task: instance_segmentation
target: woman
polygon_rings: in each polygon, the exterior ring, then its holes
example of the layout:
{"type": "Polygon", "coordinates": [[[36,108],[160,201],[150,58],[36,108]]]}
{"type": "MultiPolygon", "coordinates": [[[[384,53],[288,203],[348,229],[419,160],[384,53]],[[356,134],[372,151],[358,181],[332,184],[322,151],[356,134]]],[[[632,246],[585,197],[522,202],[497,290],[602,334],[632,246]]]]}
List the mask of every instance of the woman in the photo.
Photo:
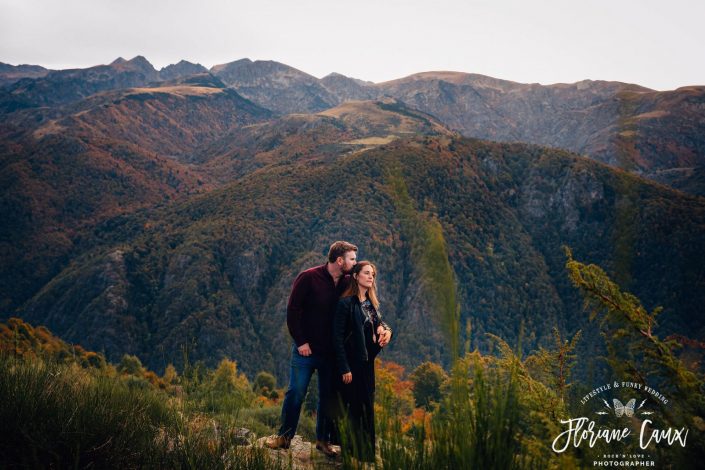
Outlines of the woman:
{"type": "Polygon", "coordinates": [[[337,369],[342,380],[338,384],[340,398],[345,410],[351,433],[342,433],[353,439],[349,444],[354,455],[361,460],[374,461],[375,451],[374,410],[374,394],[375,386],[374,359],[391,338],[391,328],[381,320],[376,290],[375,278],[377,273],[376,267],[370,261],[359,261],[353,269],[351,283],[338,302],[333,324],[333,338],[337,369]]]}

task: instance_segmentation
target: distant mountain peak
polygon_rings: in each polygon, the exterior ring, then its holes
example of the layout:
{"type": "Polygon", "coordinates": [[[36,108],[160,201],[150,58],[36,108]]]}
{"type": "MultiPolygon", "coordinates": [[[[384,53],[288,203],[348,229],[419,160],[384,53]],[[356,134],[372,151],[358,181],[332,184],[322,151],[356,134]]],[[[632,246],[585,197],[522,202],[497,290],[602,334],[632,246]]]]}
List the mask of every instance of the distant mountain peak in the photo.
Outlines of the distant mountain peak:
{"type": "Polygon", "coordinates": [[[175,65],[181,65],[188,64],[195,65],[192,62],[182,59],[175,65]]]}
{"type": "Polygon", "coordinates": [[[138,55],[131,59],[128,63],[141,69],[151,71],[157,71],[154,67],[144,56],[138,55]]]}
{"type": "Polygon", "coordinates": [[[123,57],[119,57],[113,61],[110,65],[111,66],[129,67],[146,72],[153,73],[157,71],[153,66],[143,55],[138,55],[129,60],[125,60],[123,57]]]}
{"type": "Polygon", "coordinates": [[[340,73],[336,72],[332,72],[321,79],[321,81],[325,82],[338,81],[351,81],[357,84],[365,86],[370,86],[374,85],[374,82],[362,80],[357,78],[350,77],[340,73]]]}
{"type": "Polygon", "coordinates": [[[279,114],[288,114],[298,112],[316,112],[326,109],[339,103],[338,99],[322,85],[317,78],[288,65],[269,60],[258,60],[254,62],[249,59],[243,59],[232,62],[213,66],[209,71],[230,87],[234,88],[242,96],[253,101],[262,106],[279,114]]]}
{"type": "Polygon", "coordinates": [[[171,80],[192,75],[208,73],[208,69],[200,64],[195,64],[186,60],[182,60],[175,64],[171,64],[162,68],[159,72],[160,78],[163,80],[171,80]]]}
{"type": "Polygon", "coordinates": [[[164,75],[164,68],[160,74],[164,81],[159,83],[159,87],[166,86],[183,85],[201,87],[217,88],[224,89],[228,86],[218,78],[207,71],[199,73],[195,73],[181,76],[175,76],[174,78],[166,79],[164,75]]]}
{"type": "Polygon", "coordinates": [[[252,64],[254,62],[248,58],[244,58],[234,61],[215,65],[211,67],[210,72],[214,74],[217,74],[230,69],[240,66],[252,64]]]}
{"type": "Polygon", "coordinates": [[[253,61],[247,58],[213,66],[209,71],[213,74],[226,77],[226,83],[228,77],[238,80],[242,80],[243,78],[250,79],[263,76],[281,74],[293,75],[311,80],[317,81],[317,78],[307,73],[288,65],[272,60],[257,60],[253,61]]]}

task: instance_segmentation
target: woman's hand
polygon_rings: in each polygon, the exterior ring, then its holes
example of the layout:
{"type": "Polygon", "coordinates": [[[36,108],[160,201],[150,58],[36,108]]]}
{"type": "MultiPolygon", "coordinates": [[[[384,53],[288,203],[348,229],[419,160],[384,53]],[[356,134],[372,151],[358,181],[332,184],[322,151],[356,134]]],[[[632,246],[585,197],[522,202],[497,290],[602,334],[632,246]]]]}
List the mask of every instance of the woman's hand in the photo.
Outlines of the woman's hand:
{"type": "Polygon", "coordinates": [[[342,379],[345,384],[347,384],[351,383],[352,379],[352,374],[353,373],[349,372],[342,375],[342,379]]]}
{"type": "Polygon", "coordinates": [[[380,347],[384,347],[385,346],[390,342],[391,336],[391,331],[387,329],[385,329],[381,324],[377,329],[378,343],[380,347]]]}

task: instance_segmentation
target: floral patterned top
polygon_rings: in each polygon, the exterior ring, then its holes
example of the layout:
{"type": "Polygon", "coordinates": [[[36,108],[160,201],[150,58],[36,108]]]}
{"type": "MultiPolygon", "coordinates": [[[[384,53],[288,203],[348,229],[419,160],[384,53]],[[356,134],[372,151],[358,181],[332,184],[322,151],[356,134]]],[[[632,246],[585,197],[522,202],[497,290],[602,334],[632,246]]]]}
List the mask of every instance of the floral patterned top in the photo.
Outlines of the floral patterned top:
{"type": "Polygon", "coordinates": [[[375,308],[369,299],[365,299],[361,304],[361,309],[365,317],[364,327],[366,343],[369,351],[370,344],[374,344],[378,342],[376,331],[380,324],[380,318],[375,308]]]}

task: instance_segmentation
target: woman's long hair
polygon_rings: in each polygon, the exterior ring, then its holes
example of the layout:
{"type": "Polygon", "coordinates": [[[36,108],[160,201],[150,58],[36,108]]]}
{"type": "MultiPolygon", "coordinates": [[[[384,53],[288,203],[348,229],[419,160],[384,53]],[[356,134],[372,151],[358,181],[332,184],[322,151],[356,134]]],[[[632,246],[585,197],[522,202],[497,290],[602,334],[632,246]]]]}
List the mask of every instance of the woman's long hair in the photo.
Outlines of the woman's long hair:
{"type": "Polygon", "coordinates": [[[352,268],[351,278],[351,282],[347,289],[343,292],[342,297],[347,297],[352,296],[359,297],[359,285],[357,280],[354,275],[358,275],[363,267],[368,266],[372,268],[375,279],[372,285],[367,292],[367,297],[375,308],[375,309],[379,309],[379,302],[377,296],[376,287],[377,267],[369,261],[360,261],[352,268]]]}

